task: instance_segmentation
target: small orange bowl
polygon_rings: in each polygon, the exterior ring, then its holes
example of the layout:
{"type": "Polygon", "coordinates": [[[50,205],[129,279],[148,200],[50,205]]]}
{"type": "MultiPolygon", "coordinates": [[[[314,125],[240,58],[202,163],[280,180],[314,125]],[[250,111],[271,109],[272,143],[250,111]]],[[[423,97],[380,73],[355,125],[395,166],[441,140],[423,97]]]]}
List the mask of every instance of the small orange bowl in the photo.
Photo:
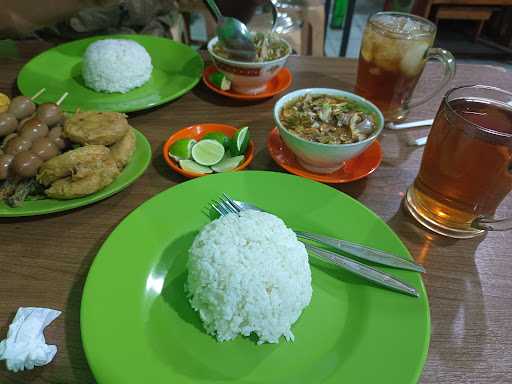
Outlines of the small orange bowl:
{"type": "MultiPolygon", "coordinates": [[[[194,139],[198,141],[205,135],[212,132],[220,132],[225,134],[229,137],[231,137],[239,130],[235,127],[230,125],[213,123],[203,123],[194,125],[181,129],[170,136],[166,141],[163,147],[163,155],[164,159],[171,169],[185,177],[192,178],[210,175],[211,174],[201,174],[189,172],[182,169],[177,162],[172,159],[169,155],[169,150],[173,143],[178,140],[187,138],[194,139]]],[[[251,162],[254,156],[254,143],[250,139],[243,163],[233,170],[231,172],[245,169],[251,162]]]]}

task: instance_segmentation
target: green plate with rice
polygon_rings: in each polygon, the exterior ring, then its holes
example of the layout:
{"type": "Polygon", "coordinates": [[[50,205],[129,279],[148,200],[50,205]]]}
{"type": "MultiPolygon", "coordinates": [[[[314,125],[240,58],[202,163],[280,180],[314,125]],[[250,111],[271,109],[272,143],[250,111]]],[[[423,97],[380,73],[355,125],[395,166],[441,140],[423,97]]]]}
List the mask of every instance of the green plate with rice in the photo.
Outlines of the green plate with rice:
{"type": "MultiPolygon", "coordinates": [[[[415,287],[421,295],[417,299],[379,287],[310,256],[313,293],[311,301],[293,327],[294,341],[257,345],[257,337],[239,337],[221,343],[206,333],[198,314],[191,307],[185,294],[188,251],[196,235],[211,220],[204,212],[210,202],[225,192],[237,199],[248,201],[280,217],[290,227],[342,238],[384,250],[411,259],[410,254],[394,232],[371,211],[352,198],[328,186],[300,177],[279,173],[255,171],[244,171],[201,177],[170,188],[141,205],[122,221],[103,244],[89,272],[84,289],[81,308],[81,333],[86,356],[97,382],[101,384],[179,383],[224,384],[242,383],[251,384],[373,383],[388,384],[412,384],[418,381],[427,355],[430,333],[429,307],[424,285],[418,273],[378,266],[415,287]]],[[[226,237],[226,245],[234,244],[226,237]]]]}
{"type": "Polygon", "coordinates": [[[128,112],[141,110],[153,107],[177,98],[192,89],[198,82],[201,77],[203,69],[203,61],[197,52],[186,45],[164,38],[142,35],[112,35],[110,36],[99,36],[75,41],[57,46],[42,53],[31,60],[23,67],[18,76],[18,86],[23,95],[31,96],[41,89],[46,88],[46,92],[36,99],[36,103],[55,102],[66,92],[70,92],[68,96],[60,106],[67,112],[73,112],[78,108],[85,110],[128,112]],[[82,68],[83,56],[88,46],[96,40],[107,39],[125,39],[132,40],[142,45],[147,51],[151,57],[153,68],[150,79],[143,85],[125,93],[107,93],[94,91],[86,86],[82,74],[82,68]]]}

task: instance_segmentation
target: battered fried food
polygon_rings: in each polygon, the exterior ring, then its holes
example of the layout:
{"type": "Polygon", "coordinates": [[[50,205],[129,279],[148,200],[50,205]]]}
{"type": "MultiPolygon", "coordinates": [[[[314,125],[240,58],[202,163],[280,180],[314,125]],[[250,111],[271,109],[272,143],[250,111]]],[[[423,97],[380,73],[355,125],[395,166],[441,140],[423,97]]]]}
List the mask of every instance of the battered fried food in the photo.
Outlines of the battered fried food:
{"type": "Polygon", "coordinates": [[[111,147],[111,155],[115,161],[119,169],[123,169],[125,165],[129,162],[135,150],[136,146],[136,139],[134,131],[131,127],[130,129],[123,138],[111,147]]]}
{"type": "Polygon", "coordinates": [[[80,197],[95,193],[113,182],[120,172],[113,158],[109,156],[105,161],[96,161],[92,163],[87,163],[81,167],[80,172],[58,180],[53,183],[45,192],[48,197],[58,199],[71,199],[80,197]]]}
{"type": "Polygon", "coordinates": [[[110,158],[110,149],[102,145],[90,145],[71,150],[44,162],[40,168],[36,177],[38,182],[46,186],[61,178],[69,176],[77,172],[81,165],[92,162],[98,162],[100,163],[110,158]]]}
{"type": "Polygon", "coordinates": [[[135,130],[128,124],[124,115],[113,112],[78,112],[64,123],[63,136],[84,146],[66,152],[47,161],[40,167],[36,177],[38,182],[47,187],[45,192],[48,197],[56,199],[72,199],[92,194],[111,184],[119,175],[121,171],[131,159],[135,150],[136,142],[135,130]],[[107,145],[111,145],[110,149],[107,145]]]}
{"type": "Polygon", "coordinates": [[[130,127],[124,114],[113,112],[99,112],[89,111],[87,112],[77,112],[70,118],[66,120],[64,127],[64,136],[73,142],[85,145],[99,144],[104,145],[111,145],[122,139],[130,129],[130,127]]]}

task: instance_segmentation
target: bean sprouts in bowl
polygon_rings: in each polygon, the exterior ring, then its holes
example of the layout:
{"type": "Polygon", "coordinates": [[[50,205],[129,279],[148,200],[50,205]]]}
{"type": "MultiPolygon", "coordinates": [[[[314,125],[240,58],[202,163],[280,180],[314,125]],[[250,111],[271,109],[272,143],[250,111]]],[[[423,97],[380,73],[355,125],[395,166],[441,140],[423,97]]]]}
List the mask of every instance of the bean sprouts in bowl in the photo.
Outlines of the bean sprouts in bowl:
{"type": "Polygon", "coordinates": [[[291,52],[291,47],[284,39],[280,39],[280,43],[285,47],[282,52],[285,55],[269,61],[261,61],[247,62],[230,59],[218,54],[214,48],[218,43],[218,37],[213,37],[208,44],[208,51],[210,56],[218,71],[222,72],[232,83],[233,90],[238,93],[254,95],[260,93],[265,92],[268,82],[277,75],[278,72],[284,67],[291,52]]]}

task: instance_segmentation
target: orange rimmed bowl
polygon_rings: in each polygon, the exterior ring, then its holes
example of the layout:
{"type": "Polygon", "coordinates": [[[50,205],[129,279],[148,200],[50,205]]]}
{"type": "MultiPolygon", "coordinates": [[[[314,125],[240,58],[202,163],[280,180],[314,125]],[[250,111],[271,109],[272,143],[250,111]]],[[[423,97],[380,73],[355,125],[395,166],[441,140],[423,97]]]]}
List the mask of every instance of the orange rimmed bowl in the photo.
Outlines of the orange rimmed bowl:
{"type": "MultiPolygon", "coordinates": [[[[177,140],[190,138],[198,141],[205,135],[212,132],[220,132],[225,134],[229,137],[231,137],[239,130],[235,127],[230,125],[214,123],[199,123],[179,130],[171,135],[166,141],[163,147],[163,155],[164,159],[171,169],[180,174],[186,177],[191,178],[210,175],[211,174],[201,174],[189,172],[182,169],[177,162],[172,159],[169,155],[169,149],[173,143],[177,141],[177,140]]],[[[250,139],[243,163],[233,170],[231,172],[243,170],[252,162],[254,155],[254,142],[250,139]]]]}
{"type": "Polygon", "coordinates": [[[282,38],[277,39],[286,46],[287,53],[283,56],[274,60],[255,62],[240,61],[226,58],[215,53],[213,48],[218,43],[218,37],[214,37],[209,42],[207,47],[210,57],[217,69],[225,75],[232,83],[232,87],[233,91],[243,94],[250,95],[256,95],[266,91],[268,82],[272,80],[285,65],[292,50],[290,44],[282,38]]]}

